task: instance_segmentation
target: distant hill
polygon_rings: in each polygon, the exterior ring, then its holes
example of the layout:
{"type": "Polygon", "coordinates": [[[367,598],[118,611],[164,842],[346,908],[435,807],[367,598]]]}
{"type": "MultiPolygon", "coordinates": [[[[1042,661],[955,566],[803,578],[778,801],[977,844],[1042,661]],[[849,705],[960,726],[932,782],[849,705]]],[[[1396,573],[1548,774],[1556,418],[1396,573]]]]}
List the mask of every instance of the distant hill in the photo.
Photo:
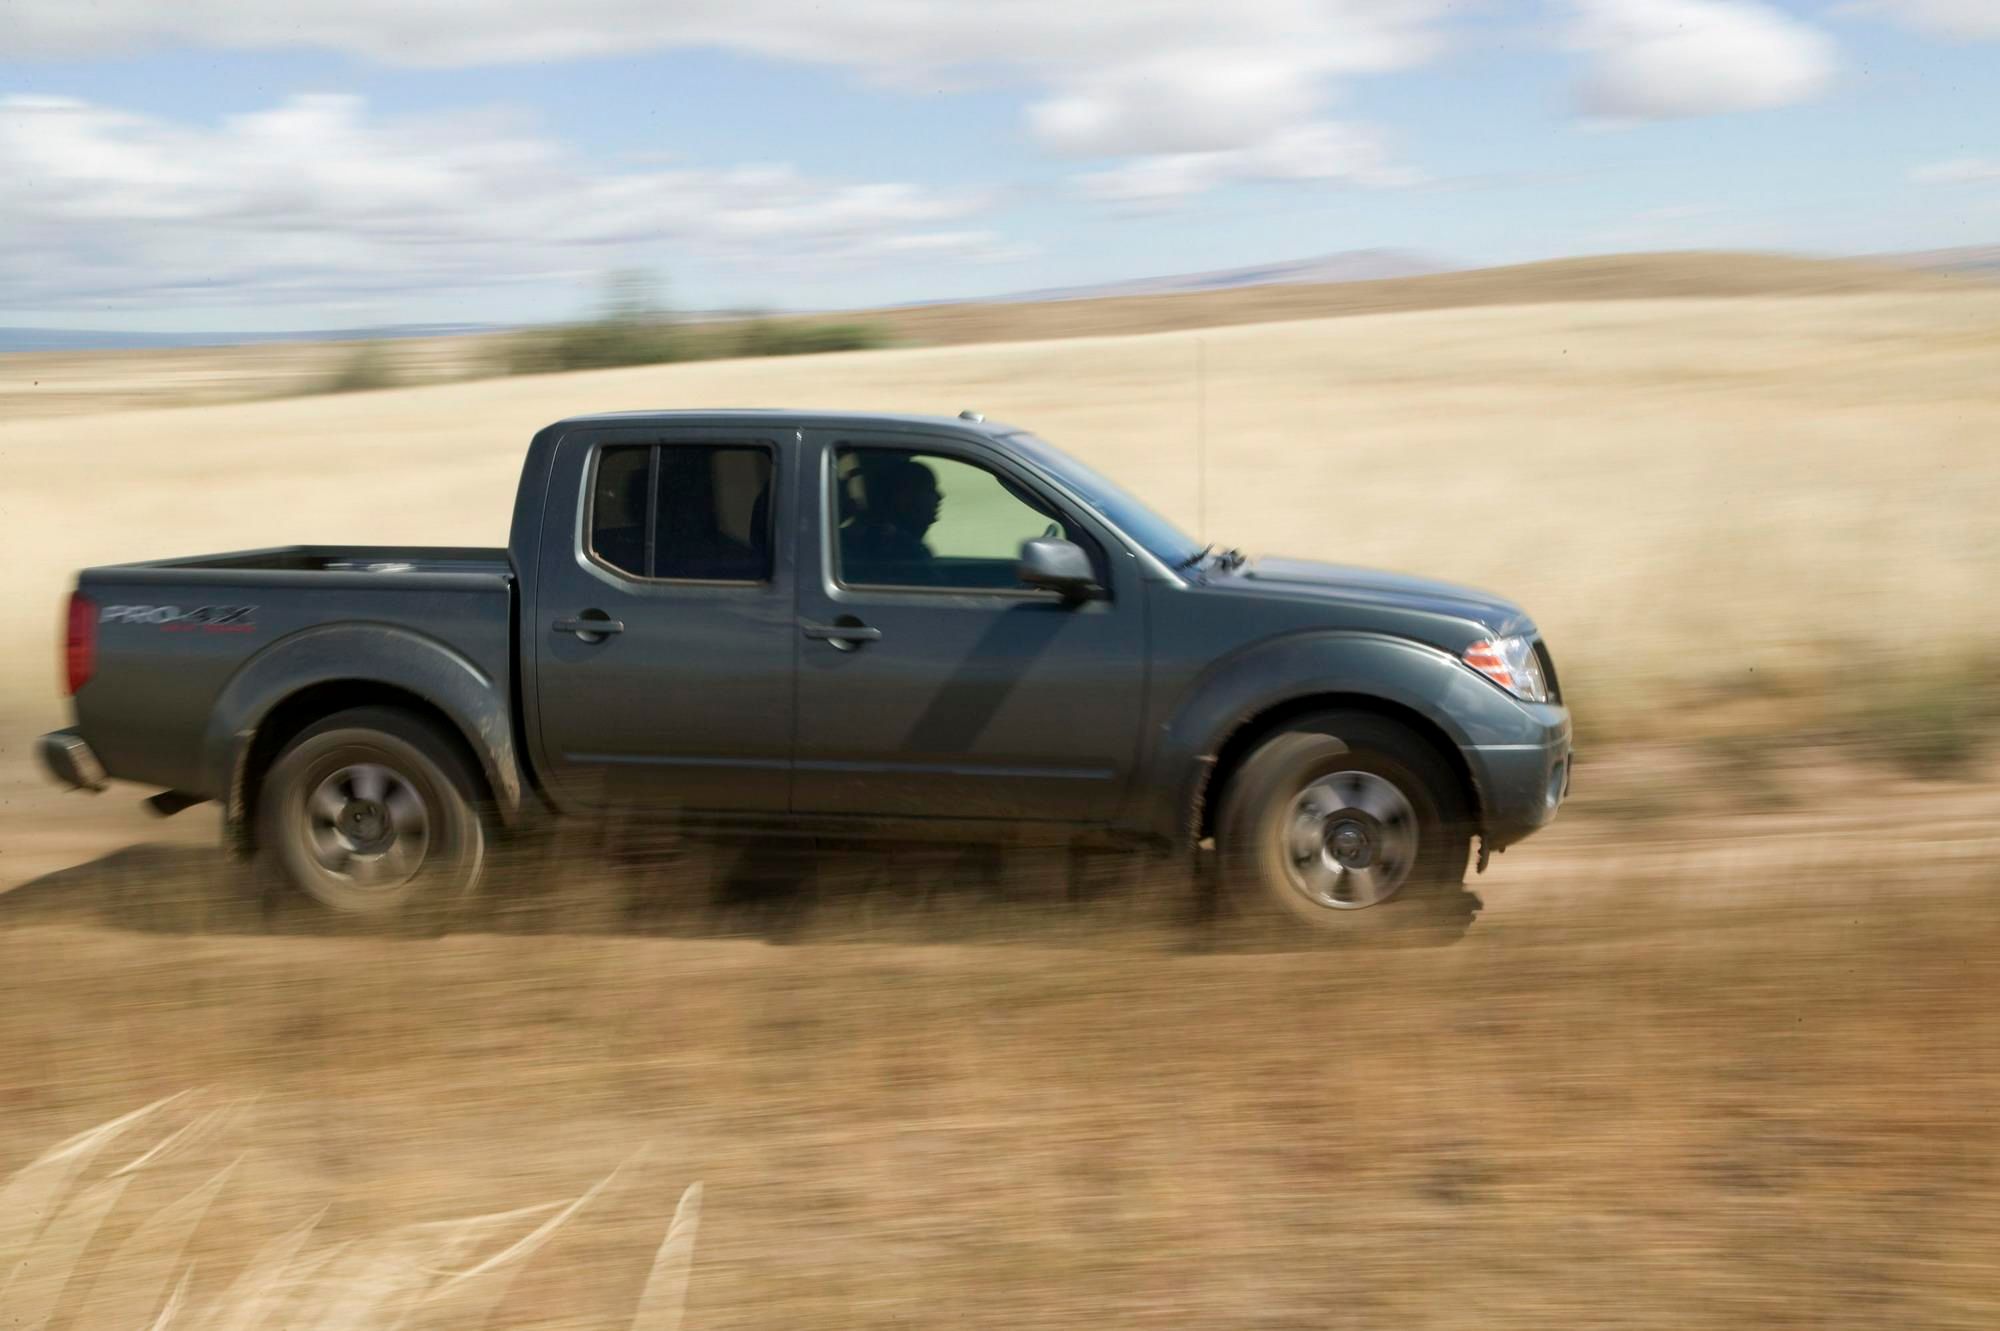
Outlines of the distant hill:
{"type": "MultiPolygon", "coordinates": [[[[1455,306],[1655,297],[1821,294],[1849,291],[1937,289],[1956,278],[2000,278],[2000,245],[1848,259],[1813,259],[1761,253],[1697,252],[1598,256],[1466,270],[1416,252],[1369,248],[1258,265],[850,312],[888,325],[904,340],[929,344],[1097,335],[1455,306]]],[[[182,351],[219,347],[452,338],[506,331],[499,325],[452,323],[270,332],[140,332],[0,326],[0,354],[112,351],[182,351]]],[[[751,317],[741,310],[681,311],[686,322],[715,323],[751,317]]],[[[774,312],[772,318],[816,317],[774,312]]]]}
{"type": "Polygon", "coordinates": [[[1926,271],[1981,278],[2000,279],[2000,244],[1880,255],[1872,256],[1876,261],[1926,271]]]}
{"type": "MultiPolygon", "coordinates": [[[[930,301],[910,308],[972,304],[1021,304],[1220,291],[1279,284],[1320,284],[1405,278],[1450,271],[1454,266],[1413,252],[1382,248],[1338,252],[1316,257],[1233,268],[1019,292],[970,301],[930,301]]],[[[463,324],[402,324],[383,327],[269,332],[142,332],[101,329],[83,330],[0,326],[0,353],[53,353],[119,350],[168,350],[253,345],[437,338],[504,331],[499,325],[463,324]]],[[[756,317],[755,311],[721,309],[677,312],[676,317],[688,323],[708,324],[756,317]]]]}
{"type": "Polygon", "coordinates": [[[1121,334],[1454,307],[1607,300],[1821,295],[1900,291],[1952,291],[1969,287],[1964,279],[1881,262],[1812,259],[1762,253],[1671,252],[1587,257],[1379,280],[1245,285],[1223,289],[1161,294],[928,305],[858,312],[856,316],[887,325],[899,339],[920,344],[959,344],[1121,334]]]}
{"type": "Polygon", "coordinates": [[[333,330],[266,332],[217,331],[205,332],[143,332],[97,329],[86,330],[27,327],[0,327],[0,354],[30,352],[74,352],[112,350],[155,350],[307,342],[332,342],[417,339],[466,335],[497,330],[491,325],[453,324],[408,324],[333,330]]]}
{"type": "Polygon", "coordinates": [[[1216,270],[1020,292],[984,299],[1004,303],[1045,302],[1186,293],[1280,284],[1319,284],[1414,277],[1448,271],[1457,267],[1418,253],[1387,249],[1366,249],[1339,252],[1318,257],[1216,270]]]}

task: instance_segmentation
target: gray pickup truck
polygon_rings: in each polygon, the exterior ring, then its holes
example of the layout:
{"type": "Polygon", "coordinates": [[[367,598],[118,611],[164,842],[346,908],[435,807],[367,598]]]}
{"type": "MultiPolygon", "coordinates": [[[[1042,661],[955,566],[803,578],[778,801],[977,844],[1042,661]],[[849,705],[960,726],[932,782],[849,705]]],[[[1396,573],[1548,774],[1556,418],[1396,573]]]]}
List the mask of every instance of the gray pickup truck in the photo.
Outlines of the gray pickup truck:
{"type": "Polygon", "coordinates": [[[158,813],[220,800],[226,839],[329,908],[402,913],[470,891],[499,839],[548,815],[612,809],[690,834],[1026,840],[1202,851],[1234,901],[1323,929],[1362,927],[1355,920],[1465,918],[1478,900],[1462,888],[1473,838],[1486,856],[1548,823],[1568,791],[1571,727],[1547,649],[1521,609],[1489,594],[1409,577],[1204,548],[1107,479],[1029,434],[981,419],[761,411],[584,415],[543,428],[528,447],[507,549],[287,547],[85,570],[69,605],[67,659],[76,725],[43,737],[42,759],[61,781],[98,790],[111,778],[153,785],[158,813]]]}

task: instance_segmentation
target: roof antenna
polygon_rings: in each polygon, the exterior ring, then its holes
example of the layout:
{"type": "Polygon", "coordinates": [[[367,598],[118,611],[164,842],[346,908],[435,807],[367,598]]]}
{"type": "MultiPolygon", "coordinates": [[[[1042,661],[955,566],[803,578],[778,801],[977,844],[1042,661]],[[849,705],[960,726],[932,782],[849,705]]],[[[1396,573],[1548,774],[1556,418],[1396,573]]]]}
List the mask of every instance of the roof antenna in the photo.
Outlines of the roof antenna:
{"type": "Polygon", "coordinates": [[[1205,542],[1207,538],[1206,516],[1206,405],[1205,364],[1205,338],[1198,336],[1195,340],[1196,422],[1197,539],[1205,542]]]}

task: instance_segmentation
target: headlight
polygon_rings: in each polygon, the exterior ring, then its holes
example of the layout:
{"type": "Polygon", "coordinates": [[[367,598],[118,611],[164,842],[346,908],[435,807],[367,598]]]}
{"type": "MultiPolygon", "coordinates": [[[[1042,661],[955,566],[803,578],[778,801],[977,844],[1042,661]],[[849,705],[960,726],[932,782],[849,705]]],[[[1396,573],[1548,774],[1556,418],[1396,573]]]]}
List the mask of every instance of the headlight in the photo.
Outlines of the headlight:
{"type": "Polygon", "coordinates": [[[1536,703],[1549,701],[1547,681],[1531,638],[1524,636],[1510,636],[1494,640],[1482,640],[1471,645],[1463,654],[1463,660],[1472,669],[1488,678],[1517,698],[1536,703]]]}

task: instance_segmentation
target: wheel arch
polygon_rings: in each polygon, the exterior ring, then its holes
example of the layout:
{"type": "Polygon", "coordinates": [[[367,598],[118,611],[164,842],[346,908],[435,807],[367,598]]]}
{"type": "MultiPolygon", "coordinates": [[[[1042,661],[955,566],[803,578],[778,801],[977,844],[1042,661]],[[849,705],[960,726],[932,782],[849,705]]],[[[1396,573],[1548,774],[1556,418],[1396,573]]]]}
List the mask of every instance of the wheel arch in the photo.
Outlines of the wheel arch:
{"type": "Polygon", "coordinates": [[[207,743],[211,788],[223,792],[226,837],[240,849],[250,849],[255,838],[256,804],[263,779],[288,742],[318,720],[353,707],[390,706],[429,722],[457,749],[483,787],[474,796],[506,826],[519,819],[522,785],[506,682],[491,679],[460,654],[438,640],[395,626],[339,625],[293,635],[260,654],[231,680],[214,708],[207,743]]]}
{"type": "Polygon", "coordinates": [[[1401,725],[1432,749],[1458,784],[1458,793],[1472,826],[1479,827],[1483,819],[1481,795],[1475,775],[1464,754],[1437,722],[1412,706],[1365,692],[1315,692],[1284,699],[1244,718],[1222,741],[1202,780],[1196,783],[1190,820],[1197,841],[1214,836],[1223,793],[1243,763],[1265,740],[1307,717],[1333,711],[1361,712],[1401,725]]]}
{"type": "Polygon", "coordinates": [[[363,707],[386,707],[430,723],[441,739],[453,746],[479,788],[471,793],[476,803],[488,808],[498,807],[487,768],[459,726],[440,706],[409,690],[377,680],[343,678],[305,686],[281,700],[266,713],[242,755],[228,808],[233,837],[245,849],[254,849],[258,813],[265,777],[289,744],[311,726],[333,715],[363,707]]]}
{"type": "Polygon", "coordinates": [[[1469,821],[1476,830],[1483,823],[1486,801],[1465,746],[1489,741],[1504,730],[1505,702],[1499,691],[1439,648],[1395,636],[1345,630],[1316,630],[1267,639],[1215,662],[1187,689],[1158,733],[1137,807],[1139,825],[1171,843],[1194,844],[1213,834],[1215,808],[1221,790],[1256,744],[1285,725],[1312,713],[1346,708],[1396,721],[1432,749],[1457,780],[1469,821]]]}

